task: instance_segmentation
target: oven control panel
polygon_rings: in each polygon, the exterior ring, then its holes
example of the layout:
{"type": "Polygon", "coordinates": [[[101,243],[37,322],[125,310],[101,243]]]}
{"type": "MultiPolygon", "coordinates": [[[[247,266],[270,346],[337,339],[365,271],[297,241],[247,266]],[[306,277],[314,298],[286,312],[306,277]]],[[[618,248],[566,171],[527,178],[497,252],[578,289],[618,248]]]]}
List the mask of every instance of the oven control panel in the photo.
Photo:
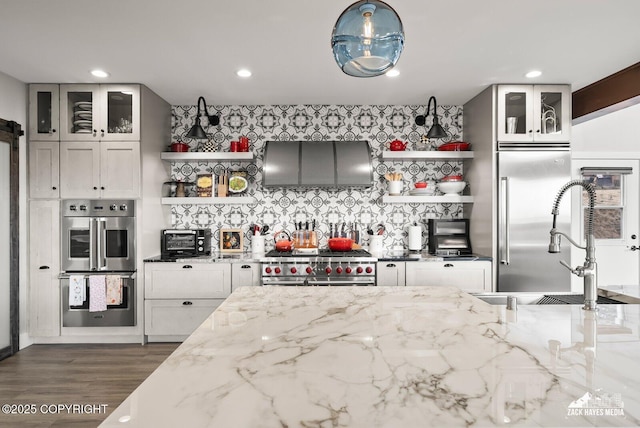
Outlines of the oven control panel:
{"type": "Polygon", "coordinates": [[[262,276],[284,276],[295,277],[318,276],[343,276],[343,277],[360,275],[361,276],[375,276],[375,263],[367,262],[332,262],[326,263],[309,261],[307,262],[284,262],[280,263],[276,262],[266,263],[262,263],[262,276]]]}

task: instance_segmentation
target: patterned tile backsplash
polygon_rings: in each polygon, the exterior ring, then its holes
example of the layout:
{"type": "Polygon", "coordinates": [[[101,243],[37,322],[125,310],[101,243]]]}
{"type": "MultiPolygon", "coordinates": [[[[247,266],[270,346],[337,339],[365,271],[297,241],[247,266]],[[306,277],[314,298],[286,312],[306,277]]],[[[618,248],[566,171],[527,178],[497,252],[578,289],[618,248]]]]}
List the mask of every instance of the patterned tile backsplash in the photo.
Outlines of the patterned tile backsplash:
{"type": "MultiPolygon", "coordinates": [[[[218,231],[223,228],[241,228],[245,234],[245,251],[250,248],[249,226],[253,223],[269,225],[271,232],[283,229],[291,231],[295,223],[316,220],[320,244],[326,244],[330,223],[356,223],[362,231],[381,222],[386,228],[384,243],[386,248],[407,245],[407,226],[414,222],[424,225],[423,241],[426,247],[426,219],[431,218],[461,218],[463,210],[462,204],[382,204],[382,196],[387,193],[387,183],[383,176],[388,172],[399,172],[403,174],[406,189],[416,181],[438,181],[441,177],[455,173],[462,173],[463,162],[401,161],[382,161],[381,154],[392,140],[398,139],[408,143],[408,150],[425,150],[434,149],[444,142],[462,139],[462,106],[438,106],[439,121],[451,137],[447,139],[422,141],[427,129],[415,125],[414,117],[425,113],[425,106],[365,105],[358,106],[337,105],[284,105],[232,106],[208,106],[209,113],[220,115],[220,125],[210,127],[205,116],[201,122],[210,141],[185,138],[198,112],[196,106],[172,106],[172,141],[181,141],[190,145],[190,151],[202,151],[205,144],[214,146],[216,151],[230,151],[230,141],[246,135],[250,141],[250,149],[255,155],[255,162],[212,162],[172,163],[171,168],[171,179],[194,182],[197,174],[206,173],[220,174],[225,170],[245,170],[249,184],[246,194],[255,198],[256,204],[243,205],[233,204],[233,198],[228,199],[229,203],[212,205],[172,205],[172,225],[177,228],[211,228],[213,233],[213,249],[219,248],[218,231]],[[374,182],[371,188],[309,189],[277,188],[268,189],[262,187],[263,155],[265,142],[276,140],[348,141],[369,140],[373,154],[374,182]]],[[[368,245],[367,236],[364,232],[362,245],[368,245]]],[[[432,118],[431,114],[427,119],[426,127],[430,127],[432,118]]]]}

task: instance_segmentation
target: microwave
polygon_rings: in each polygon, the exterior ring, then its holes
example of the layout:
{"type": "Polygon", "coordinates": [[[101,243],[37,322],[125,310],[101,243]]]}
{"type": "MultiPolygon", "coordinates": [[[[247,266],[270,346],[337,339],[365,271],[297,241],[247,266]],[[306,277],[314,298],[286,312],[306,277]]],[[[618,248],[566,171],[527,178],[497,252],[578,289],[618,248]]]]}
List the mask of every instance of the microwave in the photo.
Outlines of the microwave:
{"type": "Polygon", "coordinates": [[[164,259],[171,259],[189,257],[207,256],[211,254],[211,229],[166,229],[161,231],[161,257],[164,259]]]}
{"type": "Polygon", "coordinates": [[[428,219],[428,249],[430,254],[444,256],[466,255],[472,253],[471,245],[469,235],[469,219],[428,219]]]}

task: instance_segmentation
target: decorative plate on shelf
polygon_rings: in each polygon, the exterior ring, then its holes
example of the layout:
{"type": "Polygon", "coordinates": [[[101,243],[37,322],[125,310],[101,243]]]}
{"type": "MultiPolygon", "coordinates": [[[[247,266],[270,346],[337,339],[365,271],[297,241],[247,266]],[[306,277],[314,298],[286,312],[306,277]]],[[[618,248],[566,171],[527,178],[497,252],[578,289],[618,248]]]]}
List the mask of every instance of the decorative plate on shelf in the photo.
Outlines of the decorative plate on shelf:
{"type": "Polygon", "coordinates": [[[237,175],[230,177],[229,184],[229,192],[234,193],[240,193],[246,190],[248,186],[248,182],[244,177],[237,175]]]}
{"type": "Polygon", "coordinates": [[[453,141],[455,142],[451,142],[445,143],[438,147],[439,152],[440,151],[465,151],[469,150],[470,144],[466,142],[458,141],[453,141]]]}

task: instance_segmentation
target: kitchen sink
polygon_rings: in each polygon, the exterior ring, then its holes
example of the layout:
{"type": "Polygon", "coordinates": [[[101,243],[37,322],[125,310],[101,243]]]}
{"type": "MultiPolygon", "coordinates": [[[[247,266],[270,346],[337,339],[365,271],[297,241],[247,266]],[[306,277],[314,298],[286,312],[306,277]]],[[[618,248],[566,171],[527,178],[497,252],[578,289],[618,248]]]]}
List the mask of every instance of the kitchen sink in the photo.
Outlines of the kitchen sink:
{"type": "MultiPolygon", "coordinates": [[[[492,305],[507,305],[507,296],[515,296],[518,305],[533,305],[556,304],[582,304],[584,301],[584,295],[580,294],[548,294],[508,293],[492,293],[490,294],[472,294],[477,298],[486,302],[492,305]]],[[[625,304],[625,302],[602,296],[598,296],[597,304],[625,304]]]]}

